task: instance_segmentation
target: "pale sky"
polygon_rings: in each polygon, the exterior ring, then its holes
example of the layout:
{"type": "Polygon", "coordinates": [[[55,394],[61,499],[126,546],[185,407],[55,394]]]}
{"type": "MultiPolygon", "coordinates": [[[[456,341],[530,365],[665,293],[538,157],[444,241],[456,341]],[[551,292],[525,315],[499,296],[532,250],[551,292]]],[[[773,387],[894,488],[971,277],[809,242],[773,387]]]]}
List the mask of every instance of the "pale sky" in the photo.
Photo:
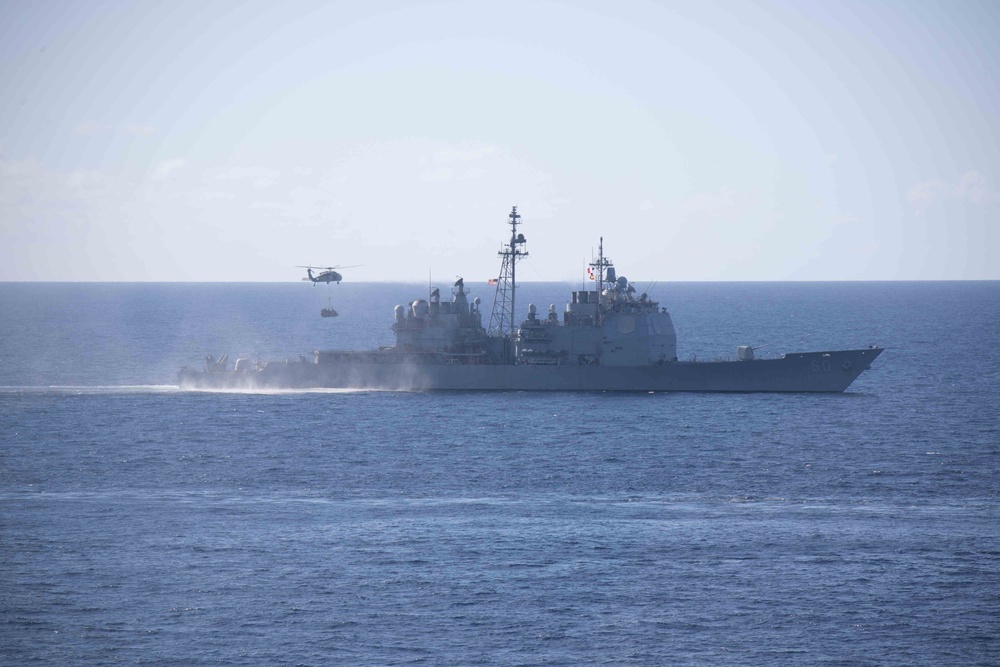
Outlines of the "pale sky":
{"type": "Polygon", "coordinates": [[[1000,2],[843,2],[794,0],[765,2],[331,2],[0,1],[0,281],[296,281],[300,264],[362,264],[343,273],[349,281],[425,281],[428,274],[484,279],[496,274],[510,205],[518,204],[530,256],[518,266],[522,280],[578,280],[600,236],[621,274],[644,281],[741,280],[1000,279],[1000,2]]]}

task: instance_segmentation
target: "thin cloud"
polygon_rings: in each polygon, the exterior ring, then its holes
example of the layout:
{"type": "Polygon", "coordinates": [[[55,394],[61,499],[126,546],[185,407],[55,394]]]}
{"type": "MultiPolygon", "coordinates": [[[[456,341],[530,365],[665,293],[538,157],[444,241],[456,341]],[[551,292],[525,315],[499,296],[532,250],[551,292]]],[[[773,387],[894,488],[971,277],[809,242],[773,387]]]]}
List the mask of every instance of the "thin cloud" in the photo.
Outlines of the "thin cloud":
{"type": "Polygon", "coordinates": [[[925,207],[949,197],[951,192],[951,187],[943,181],[937,180],[931,180],[912,186],[909,191],[908,195],[908,199],[910,203],[919,208],[925,207]]]}
{"type": "Polygon", "coordinates": [[[71,173],[67,179],[67,184],[72,188],[83,188],[100,185],[104,184],[107,180],[106,176],[102,173],[97,171],[78,169],[71,173]]]}
{"type": "Polygon", "coordinates": [[[186,166],[187,162],[182,158],[175,158],[160,162],[153,170],[150,178],[155,181],[165,181],[174,172],[186,166]]]}
{"type": "Polygon", "coordinates": [[[979,204],[985,204],[1000,200],[1000,195],[990,185],[984,175],[976,171],[969,171],[964,174],[954,183],[947,182],[942,180],[929,180],[912,186],[908,193],[908,200],[915,209],[919,212],[944,201],[955,200],[979,204]]]}
{"type": "Polygon", "coordinates": [[[451,148],[440,150],[434,153],[433,157],[433,161],[439,164],[474,161],[490,157],[498,152],[497,146],[491,145],[471,146],[463,145],[456,148],[451,148]]]}
{"type": "Polygon", "coordinates": [[[999,200],[1000,195],[990,187],[985,177],[980,172],[970,171],[963,175],[956,187],[955,193],[957,197],[974,203],[981,204],[999,200]]]}
{"type": "Polygon", "coordinates": [[[110,131],[114,128],[111,124],[100,123],[96,121],[84,121],[77,124],[74,129],[75,134],[83,136],[93,136],[110,131]]]}
{"type": "Polygon", "coordinates": [[[685,213],[703,213],[716,214],[736,206],[737,192],[727,187],[723,187],[717,192],[701,192],[692,194],[682,201],[681,208],[685,213]]]}
{"type": "Polygon", "coordinates": [[[216,180],[229,181],[245,181],[250,180],[255,188],[261,189],[270,187],[276,183],[281,175],[278,171],[264,167],[250,167],[236,166],[215,175],[216,180]]]}
{"type": "Polygon", "coordinates": [[[146,136],[156,134],[157,132],[156,128],[147,124],[126,124],[123,129],[127,133],[131,135],[142,136],[146,136]]]}
{"type": "Polygon", "coordinates": [[[450,181],[454,175],[454,170],[446,167],[438,167],[433,169],[423,171],[419,176],[419,180],[425,182],[441,182],[450,181]]]}
{"type": "Polygon", "coordinates": [[[121,125],[114,125],[91,120],[78,122],[74,129],[74,133],[78,135],[87,137],[114,132],[123,132],[130,135],[139,136],[146,136],[156,134],[157,130],[152,126],[147,124],[133,123],[129,123],[121,125]]]}
{"type": "Polygon", "coordinates": [[[235,195],[233,193],[221,191],[205,191],[200,194],[198,198],[203,201],[224,200],[231,200],[235,199],[235,195]]]}

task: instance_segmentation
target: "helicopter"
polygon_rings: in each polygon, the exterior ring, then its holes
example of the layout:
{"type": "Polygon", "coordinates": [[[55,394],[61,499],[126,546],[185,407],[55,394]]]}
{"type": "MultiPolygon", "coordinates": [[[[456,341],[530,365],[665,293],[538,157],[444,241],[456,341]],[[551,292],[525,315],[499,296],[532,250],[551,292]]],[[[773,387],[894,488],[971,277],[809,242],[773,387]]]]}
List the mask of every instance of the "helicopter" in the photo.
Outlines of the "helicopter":
{"type": "Polygon", "coordinates": [[[319,267],[315,266],[298,266],[297,268],[307,268],[307,277],[301,279],[310,281],[315,284],[320,283],[325,283],[329,284],[335,282],[339,284],[343,277],[336,269],[354,268],[361,265],[353,265],[351,266],[319,267]],[[316,275],[313,274],[313,270],[321,271],[316,275]]]}

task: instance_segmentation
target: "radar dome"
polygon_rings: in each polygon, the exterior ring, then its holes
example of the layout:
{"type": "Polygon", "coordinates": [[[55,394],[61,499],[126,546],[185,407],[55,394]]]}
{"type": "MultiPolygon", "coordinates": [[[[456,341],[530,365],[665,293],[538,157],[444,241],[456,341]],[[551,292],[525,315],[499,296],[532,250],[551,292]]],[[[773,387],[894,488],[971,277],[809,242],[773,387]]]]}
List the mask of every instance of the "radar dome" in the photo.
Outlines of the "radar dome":
{"type": "Polygon", "coordinates": [[[427,317],[429,312],[429,306],[427,301],[423,299],[414,300],[411,305],[413,314],[416,318],[422,319],[427,317]]]}

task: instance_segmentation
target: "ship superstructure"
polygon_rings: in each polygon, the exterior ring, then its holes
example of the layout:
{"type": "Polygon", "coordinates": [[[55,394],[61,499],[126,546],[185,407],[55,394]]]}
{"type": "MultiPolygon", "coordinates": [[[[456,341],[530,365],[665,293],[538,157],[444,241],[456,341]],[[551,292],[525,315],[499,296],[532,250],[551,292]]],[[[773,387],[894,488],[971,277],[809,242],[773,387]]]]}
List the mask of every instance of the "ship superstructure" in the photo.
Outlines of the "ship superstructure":
{"type": "Polygon", "coordinates": [[[574,291],[560,321],[554,304],[550,305],[546,319],[539,318],[534,305],[529,306],[527,319],[522,322],[516,334],[516,363],[531,365],[631,366],[660,365],[677,361],[675,331],[670,315],[645,293],[636,297],[635,287],[623,276],[617,276],[612,261],[604,255],[602,237],[598,256],[590,265],[598,289],[574,291]]]}

